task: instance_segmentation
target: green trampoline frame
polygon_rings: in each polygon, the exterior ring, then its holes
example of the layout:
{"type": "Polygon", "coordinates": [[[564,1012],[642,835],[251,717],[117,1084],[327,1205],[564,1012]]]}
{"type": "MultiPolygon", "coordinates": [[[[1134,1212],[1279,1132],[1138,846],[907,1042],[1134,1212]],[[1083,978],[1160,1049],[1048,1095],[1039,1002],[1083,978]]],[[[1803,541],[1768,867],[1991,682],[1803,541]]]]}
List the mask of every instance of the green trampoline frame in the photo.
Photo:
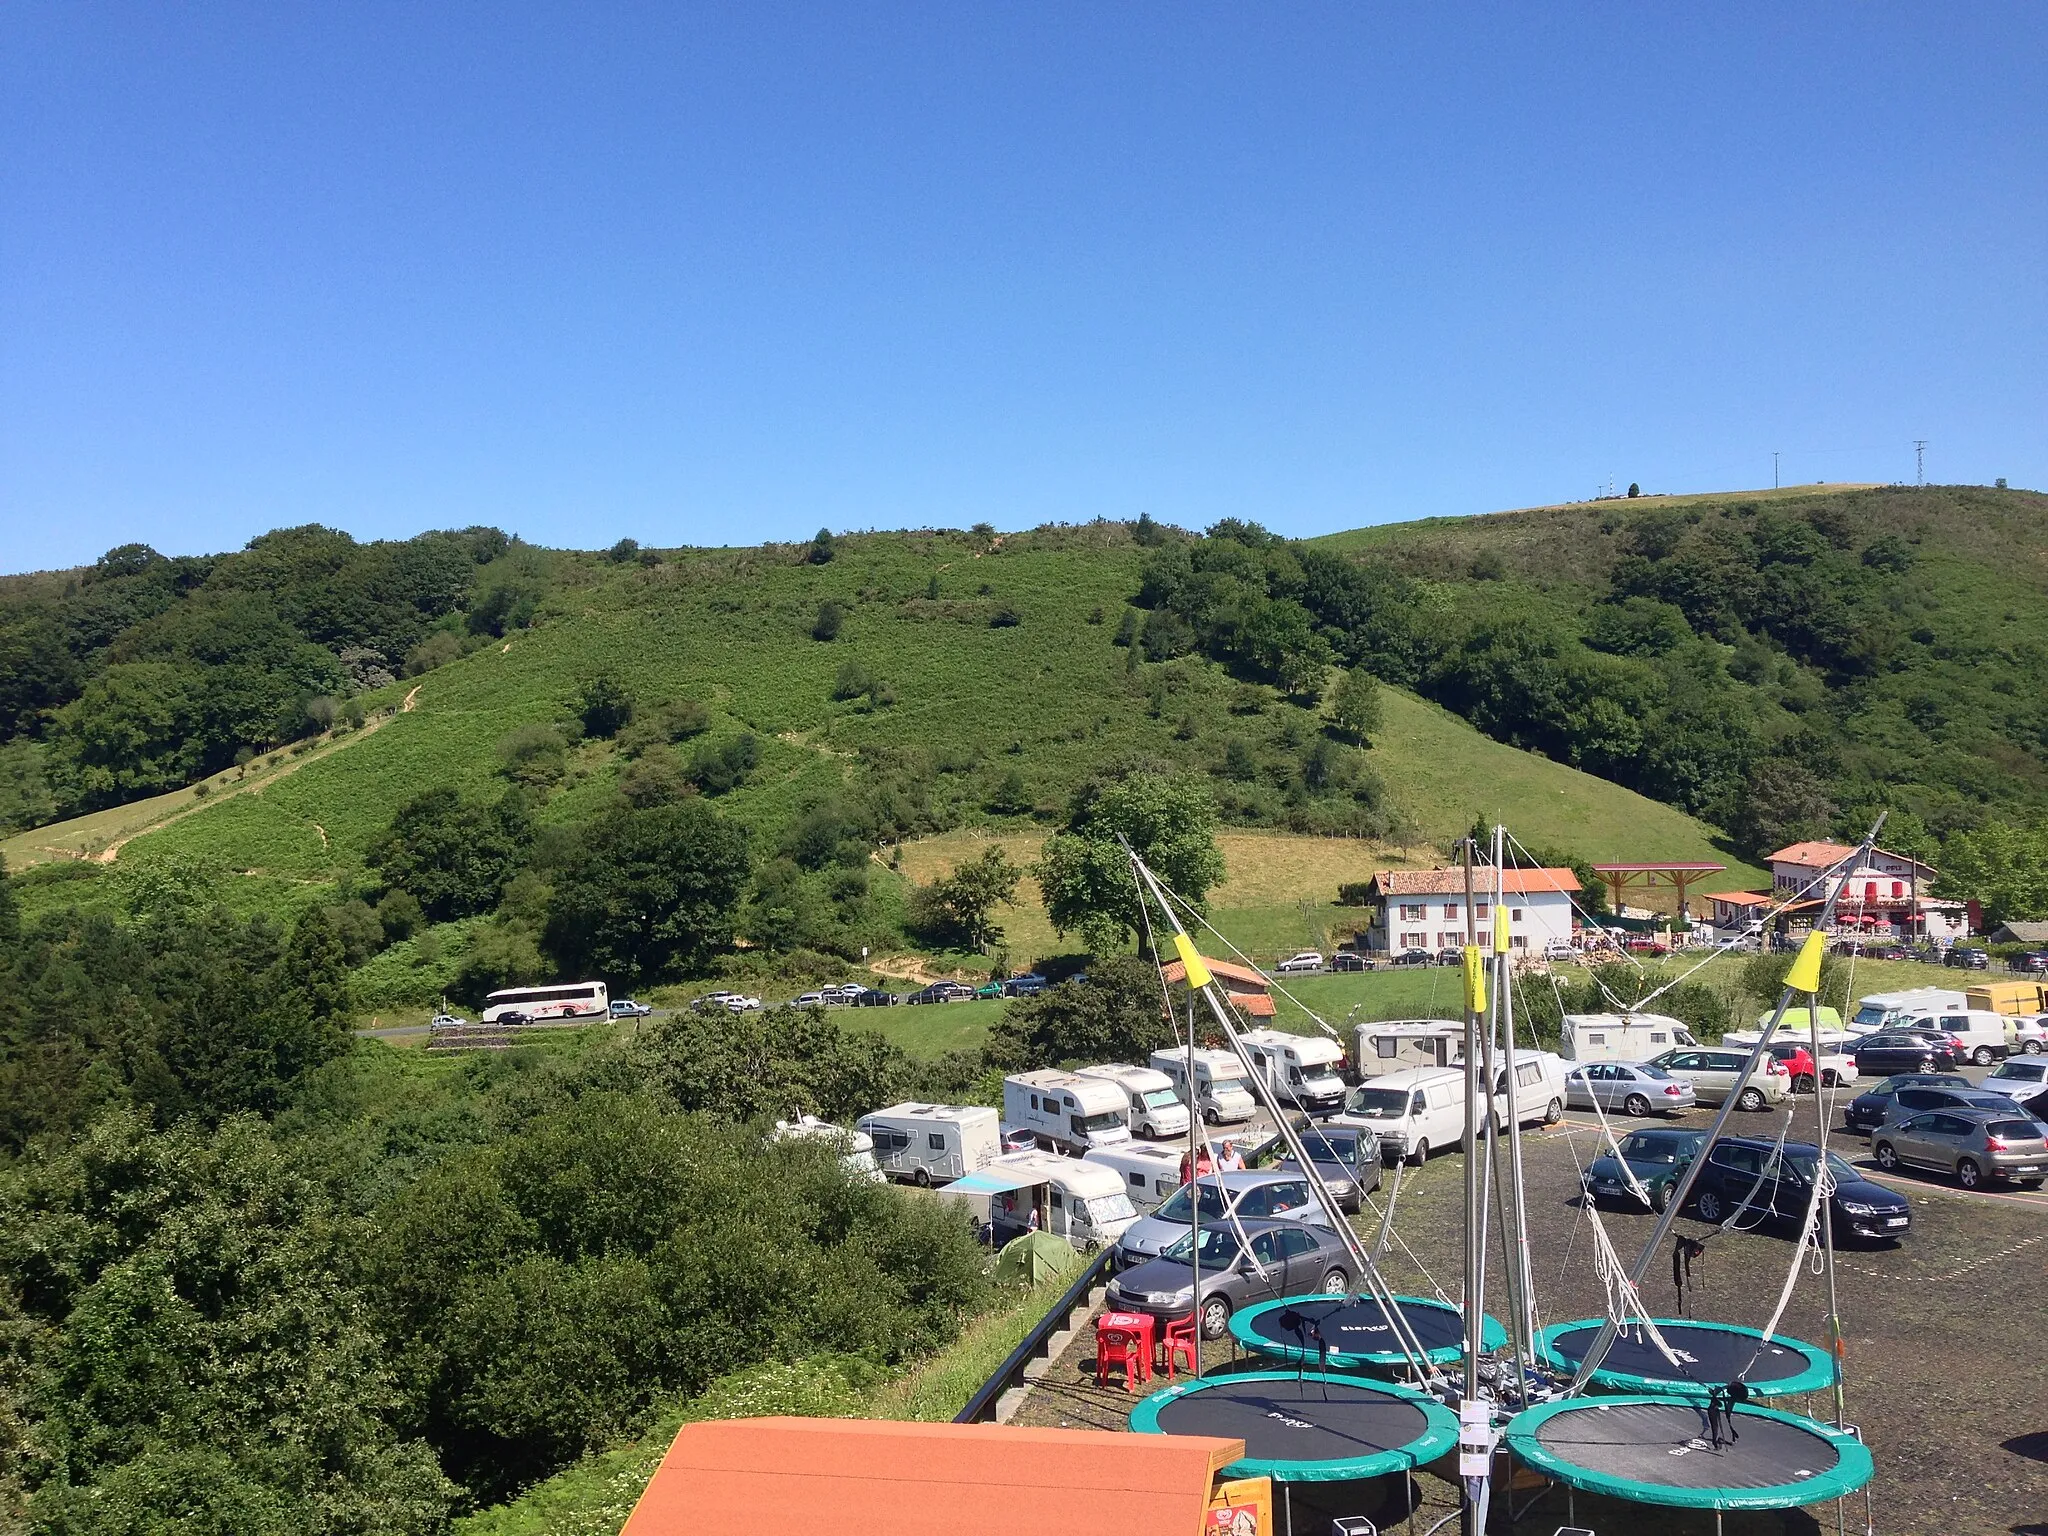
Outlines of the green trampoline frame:
{"type": "Polygon", "coordinates": [[[1179,1399],[1202,1391],[1250,1382],[1322,1382],[1351,1391],[1369,1391],[1408,1402],[1423,1411],[1425,1433],[1405,1446],[1360,1457],[1323,1461],[1273,1460],[1247,1456],[1229,1464],[1220,1475],[1231,1477],[1268,1476],[1279,1482],[1320,1482],[1365,1479],[1418,1468],[1456,1448],[1460,1428],[1456,1416],[1433,1398],[1397,1384],[1318,1372],[1263,1371],[1224,1373],[1181,1383],[1146,1397],[1135,1406],[1128,1421],[1133,1433],[1170,1434],[1159,1425],[1160,1411],[1179,1399]]]}
{"type": "MultiPolygon", "coordinates": [[[[1331,1349],[1326,1355],[1309,1347],[1279,1342],[1251,1332],[1251,1322],[1262,1315],[1300,1304],[1339,1301],[1345,1298],[1318,1292],[1272,1300],[1233,1313],[1228,1321],[1231,1334],[1248,1349],[1265,1356],[1344,1369],[1406,1366],[1412,1357],[1398,1349],[1355,1353],[1331,1349]]],[[[1489,1353],[1507,1344],[1506,1330],[1498,1320],[1489,1315],[1482,1318],[1481,1353],[1489,1353]]],[[[1462,1344],[1427,1350],[1423,1357],[1433,1364],[1454,1363],[1463,1357],[1462,1344]]],[[[1417,1296],[1397,1295],[1394,1300],[1454,1314],[1461,1310],[1450,1304],[1417,1296]]]]}
{"type": "MultiPolygon", "coordinates": [[[[1799,1395],[1832,1387],[1837,1379],[1834,1363],[1824,1349],[1793,1338],[1775,1335],[1770,1342],[1803,1355],[1807,1365],[1798,1374],[1771,1382],[1748,1384],[1752,1399],[1768,1399],[1799,1395]]],[[[1705,1399],[1714,1384],[1703,1384],[1682,1378],[1649,1377],[1603,1368],[1592,1373],[1591,1384],[1613,1391],[1705,1399]]],[[[1578,1363],[1554,1349],[1555,1338],[1571,1331],[1598,1331],[1602,1320],[1580,1320],[1545,1327],[1538,1336],[1538,1357],[1567,1376],[1577,1373],[1578,1363]]],[[[1696,1319],[1653,1319],[1658,1328],[1711,1328],[1718,1332],[1742,1335],[1761,1341],[1765,1337],[1760,1329],[1696,1319]]]]}
{"type": "Polygon", "coordinates": [[[1837,1467],[1798,1483],[1747,1489],[1672,1488],[1592,1471],[1550,1453],[1537,1439],[1536,1431],[1551,1419],[1565,1413],[1631,1405],[1679,1403],[1697,1409],[1698,1401],[1670,1394],[1634,1394],[1622,1396],[1569,1398],[1525,1410],[1509,1422],[1501,1438],[1518,1460],[1579,1491],[1611,1495],[1632,1502],[1670,1507],[1720,1510],[1781,1510],[1828,1502],[1861,1489],[1875,1473],[1872,1454],[1855,1435],[1803,1416],[1746,1404],[1734,1408],[1735,1416],[1775,1419],[1814,1434],[1837,1449],[1837,1467]]]}

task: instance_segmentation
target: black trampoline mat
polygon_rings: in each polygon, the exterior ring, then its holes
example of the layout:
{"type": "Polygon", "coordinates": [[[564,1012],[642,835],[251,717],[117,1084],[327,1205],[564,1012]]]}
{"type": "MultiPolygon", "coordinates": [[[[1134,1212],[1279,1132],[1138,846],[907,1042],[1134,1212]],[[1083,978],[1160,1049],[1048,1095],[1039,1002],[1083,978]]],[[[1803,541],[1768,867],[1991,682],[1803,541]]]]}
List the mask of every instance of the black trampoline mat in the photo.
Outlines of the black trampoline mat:
{"type": "MultiPolygon", "coordinates": [[[[1347,1301],[1311,1300],[1262,1312],[1248,1321],[1250,1330],[1273,1344],[1294,1346],[1314,1354],[1318,1347],[1314,1335],[1304,1328],[1299,1332],[1282,1324],[1291,1312],[1313,1321],[1331,1353],[1347,1355],[1402,1355],[1403,1348],[1379,1301],[1369,1296],[1347,1301]]],[[[1398,1306],[1424,1353],[1463,1347],[1464,1331],[1461,1314],[1450,1308],[1425,1302],[1402,1302],[1398,1306]]]]}
{"type": "Polygon", "coordinates": [[[1651,1486],[1690,1489],[1757,1489],[1794,1484],[1829,1473],[1839,1464],[1838,1450],[1824,1437],[1779,1419],[1741,1413],[1735,1415],[1739,1438],[1716,1450],[1708,1439],[1705,1405],[1661,1402],[1604,1406],[1595,1403],[1550,1417],[1535,1429],[1536,1441],[1559,1460],[1605,1476],[1651,1486]]]}
{"type": "Polygon", "coordinates": [[[1200,1387],[1159,1408],[1158,1427],[1168,1434],[1213,1436],[1245,1440],[1247,1459],[1276,1462],[1324,1462],[1354,1460],[1403,1448],[1425,1437],[1430,1421],[1419,1404],[1366,1386],[1313,1380],[1232,1382],[1220,1377],[1218,1385],[1200,1387]]]}
{"type": "MultiPolygon", "coordinates": [[[[1672,1364],[1641,1327],[1630,1327],[1617,1334],[1603,1362],[1601,1369],[1650,1380],[1692,1381],[1708,1387],[1730,1382],[1738,1376],[1754,1386],[1796,1377],[1810,1367],[1806,1354],[1773,1341],[1759,1351],[1757,1337],[1702,1325],[1659,1324],[1659,1332],[1686,1365],[1684,1372],[1672,1364]]],[[[1583,1361],[1602,1325],[1593,1324],[1553,1335],[1550,1348],[1575,1366],[1583,1361]]]]}

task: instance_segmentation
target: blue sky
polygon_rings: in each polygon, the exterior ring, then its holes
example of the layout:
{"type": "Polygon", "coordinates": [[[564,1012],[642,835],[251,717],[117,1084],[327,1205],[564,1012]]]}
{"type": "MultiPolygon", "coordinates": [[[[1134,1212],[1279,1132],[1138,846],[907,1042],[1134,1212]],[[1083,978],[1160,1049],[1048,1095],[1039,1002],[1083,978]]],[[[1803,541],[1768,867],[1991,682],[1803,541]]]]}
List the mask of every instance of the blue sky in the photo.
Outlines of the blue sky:
{"type": "Polygon", "coordinates": [[[1930,480],[2048,485],[2048,10],[2037,5],[1406,8],[1351,5],[89,6],[26,2],[0,10],[0,570],[74,564],[132,538],[174,553],[235,547],[269,526],[319,520],[370,538],[487,521],[546,544],[745,543],[850,528],[1154,516],[1196,527],[1235,514],[1293,534],[1589,496],[1609,479],[1671,492],[1769,485],[1774,448],[1786,479],[1911,479],[1921,436],[1930,480]]]}

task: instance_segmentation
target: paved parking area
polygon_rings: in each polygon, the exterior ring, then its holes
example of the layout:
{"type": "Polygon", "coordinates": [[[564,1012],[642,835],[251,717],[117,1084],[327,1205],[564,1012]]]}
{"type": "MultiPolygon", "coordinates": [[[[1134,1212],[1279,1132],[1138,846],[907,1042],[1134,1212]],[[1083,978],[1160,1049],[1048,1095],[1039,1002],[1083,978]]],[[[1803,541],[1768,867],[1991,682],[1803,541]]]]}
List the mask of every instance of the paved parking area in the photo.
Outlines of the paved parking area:
{"type": "MultiPolygon", "coordinates": [[[[2048,1359],[2038,1320],[2048,1296],[2048,1195],[1964,1193],[1938,1179],[1908,1176],[1890,1182],[1911,1192],[1915,1227],[1902,1244],[1842,1251],[1837,1276],[1846,1337],[1846,1420],[1860,1427],[1878,1462],[1872,1508],[1878,1532],[1986,1536],[2048,1536],[2048,1359]]],[[[1578,1199],[1577,1169],[1601,1150],[1592,1115],[1576,1115],[1526,1139],[1531,1251],[1541,1323],[1603,1315],[1606,1301],[1591,1264],[1592,1233],[1578,1199]]],[[[1460,1290],[1462,1159],[1451,1153],[1404,1177],[1396,1225],[1414,1258],[1396,1253],[1384,1268],[1396,1289],[1423,1294],[1460,1290]]],[[[1755,1326],[1766,1321],[1791,1264],[1791,1233],[1768,1230],[1714,1237],[1694,1271],[1693,1316],[1755,1326]]],[[[1092,1346],[1085,1331],[1025,1403],[1018,1422],[1122,1427],[1133,1398],[1092,1384],[1092,1346]]],[[[1713,1529],[1711,1517],[1580,1499],[1577,1519],[1605,1535],[1713,1529]]],[[[1823,1339],[1824,1292],[1810,1265],[1797,1280],[1782,1330],[1808,1340],[1823,1339]]],[[[1727,1517],[1729,1533],[1835,1530],[1837,1511],[1830,1506],[1785,1515],[1727,1517]]],[[[1655,1223],[1650,1214],[1608,1209],[1601,1213],[1618,1252],[1632,1259],[1655,1223]]],[[[1661,1315],[1674,1308],[1668,1249],[1652,1261],[1644,1296],[1661,1315]]],[[[1449,1484],[1424,1475],[1418,1528],[1454,1507],[1449,1484]]],[[[1560,1494],[1515,1528],[1548,1533],[1566,1522],[1560,1494]]],[[[1854,1163],[1868,1165],[1865,1138],[1836,1133],[1829,1143],[1854,1163]]],[[[1741,1131],[1776,1135],[1777,1115],[1736,1115],[1741,1131]]],[[[1848,1530],[1862,1530],[1863,1503],[1851,1499],[1840,1512],[1848,1530]]],[[[1489,1298],[1502,1297],[1498,1242],[1489,1262],[1489,1298]]],[[[1812,1101],[1801,1099],[1794,1134],[1810,1134],[1812,1101]]],[[[1700,1237],[1716,1229],[1682,1216],[1676,1230],[1700,1237]]],[[[1374,1230],[1370,1214],[1358,1222],[1368,1242],[1374,1230]]],[[[1826,1416],[1830,1403],[1815,1398],[1812,1410],[1826,1416]]],[[[1709,1111],[1683,1117],[1704,1126],[1709,1111]]]]}

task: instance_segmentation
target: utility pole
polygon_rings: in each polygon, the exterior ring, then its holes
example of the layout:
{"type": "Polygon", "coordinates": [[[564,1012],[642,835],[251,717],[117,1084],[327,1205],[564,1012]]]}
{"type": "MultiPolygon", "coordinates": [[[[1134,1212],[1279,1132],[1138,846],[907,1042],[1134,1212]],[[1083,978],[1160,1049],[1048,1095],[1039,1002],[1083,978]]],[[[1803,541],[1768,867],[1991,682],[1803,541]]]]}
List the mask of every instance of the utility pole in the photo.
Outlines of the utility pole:
{"type": "Polygon", "coordinates": [[[1773,450],[1773,483],[1774,489],[1780,488],[1779,467],[1780,451],[1773,450]]]}
{"type": "MultiPolygon", "coordinates": [[[[1482,1305],[1485,1256],[1479,1232],[1482,1209],[1478,1164],[1480,1071],[1479,1020],[1468,978],[1464,1019],[1464,1063],[1465,1119],[1463,1135],[1464,1173],[1464,1288],[1465,1338],[1460,1422],[1484,1414],[1479,1376],[1483,1322],[1482,1305]]],[[[1461,1479],[1463,1486],[1461,1536],[1483,1536],[1486,1519],[1486,1462],[1479,1463],[1477,1478],[1466,1473],[1461,1455],[1461,1479]]],[[[1468,977],[1474,966],[1476,927],[1473,908],[1475,893],[1473,839],[1468,835],[1462,843],[1466,948],[1463,958],[1468,977]]]]}
{"type": "Polygon", "coordinates": [[[1916,485],[1921,487],[1925,486],[1924,471],[1924,451],[1928,441],[1923,439],[1915,439],[1914,443],[1916,454],[1916,485]]]}

